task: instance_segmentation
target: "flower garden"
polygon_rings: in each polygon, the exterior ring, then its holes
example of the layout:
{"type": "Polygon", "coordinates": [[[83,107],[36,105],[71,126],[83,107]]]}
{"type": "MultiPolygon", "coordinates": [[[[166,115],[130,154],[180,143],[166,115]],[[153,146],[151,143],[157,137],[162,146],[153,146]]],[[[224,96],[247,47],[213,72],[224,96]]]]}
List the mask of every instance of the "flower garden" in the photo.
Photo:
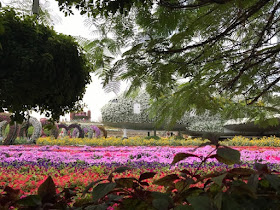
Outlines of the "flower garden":
{"type": "MultiPolygon", "coordinates": [[[[57,27],[48,7],[55,2],[33,0],[29,1],[0,1],[0,101],[1,105],[0,122],[0,210],[18,209],[43,210],[65,209],[92,210],[250,210],[280,210],[280,137],[279,96],[279,55],[280,51],[279,34],[280,2],[268,0],[245,1],[215,0],[130,1],[114,0],[93,1],[71,0],[56,0],[60,11],[69,16],[77,12],[86,16],[86,26],[93,26],[99,37],[85,39],[77,33],[74,23],[70,26],[75,32],[75,37],[58,33],[53,29],[57,27]],[[117,96],[101,108],[102,122],[92,122],[90,109],[86,113],[82,109],[88,107],[82,102],[87,87],[90,83],[92,73],[99,77],[106,92],[113,91],[117,96]],[[31,116],[33,111],[46,115],[39,120],[31,116]],[[146,132],[146,137],[133,137],[136,131],[146,132]],[[124,79],[128,90],[119,94],[124,79]],[[261,138],[247,138],[243,136],[265,136],[261,138]],[[70,121],[66,121],[65,114],[70,113],[70,121]],[[242,135],[229,139],[221,139],[233,135],[242,135]],[[58,121],[64,114],[64,120],[58,121]]],[[[91,103],[102,102],[96,95],[91,95],[91,103]]]]}
{"type": "MultiPolygon", "coordinates": [[[[0,207],[4,209],[34,209],[38,208],[49,209],[156,209],[210,209],[228,209],[234,205],[236,210],[241,208],[266,209],[274,209],[280,205],[280,183],[279,179],[280,163],[280,138],[274,136],[258,138],[246,138],[242,136],[237,136],[231,139],[226,139],[216,142],[199,138],[183,138],[179,136],[163,137],[130,137],[126,139],[112,136],[107,137],[107,130],[103,126],[87,125],[83,128],[77,124],[58,124],[51,126],[48,132],[45,128],[49,123],[45,120],[40,122],[34,118],[30,118],[29,123],[24,123],[18,127],[7,129],[8,119],[1,124],[3,144],[0,153],[0,187],[0,207]],[[34,127],[29,131],[28,124],[34,127]],[[10,142],[14,145],[4,145],[10,142]]],[[[2,114],[2,121],[7,116],[2,114]]]]}
{"type": "MultiPolygon", "coordinates": [[[[280,170],[280,149],[276,147],[242,146],[232,148],[240,152],[240,162],[226,164],[219,160],[215,155],[219,151],[213,146],[208,146],[196,148],[195,146],[87,146],[70,146],[46,145],[42,146],[36,145],[31,146],[27,145],[12,145],[8,146],[1,146],[0,157],[0,162],[1,166],[0,170],[2,198],[1,205],[12,206],[13,202],[9,203],[2,202],[11,194],[7,189],[19,189],[13,195],[19,199],[27,198],[28,195],[36,195],[40,188],[39,186],[51,177],[55,186],[56,193],[60,193],[65,192],[65,189],[70,189],[74,192],[67,204],[67,206],[72,208],[83,205],[91,200],[91,195],[87,194],[82,197],[82,194],[88,185],[99,180],[107,180],[108,175],[115,169],[114,180],[136,180],[144,174],[148,176],[146,184],[142,181],[143,189],[150,192],[166,193],[170,186],[163,183],[159,183],[155,180],[165,180],[168,176],[176,185],[176,180],[181,182],[182,171],[186,171],[198,180],[198,177],[207,176],[214,172],[220,174],[228,173],[234,170],[255,170],[256,162],[260,167],[267,163],[267,171],[272,174],[277,175],[280,170]],[[178,154],[185,154],[182,158],[178,154]],[[121,166],[122,170],[118,171],[121,166]]],[[[188,184],[196,189],[205,188],[205,180],[198,182],[191,182],[188,184]]],[[[113,209],[119,207],[118,202],[109,202],[105,209],[113,209]]],[[[37,144],[49,144],[50,138],[39,138],[37,144]]],[[[194,139],[193,142],[202,143],[200,139],[194,139]]],[[[160,205],[155,204],[155,209],[159,209],[160,205]]],[[[243,171],[237,173],[241,178],[243,171]]],[[[105,192],[104,196],[112,190],[113,188],[105,192]]],[[[266,137],[259,141],[267,141],[266,137]]],[[[36,204],[33,197],[33,202],[31,206],[36,204]]],[[[174,188],[172,192],[174,192],[179,189],[174,188]]],[[[106,182],[102,184],[114,184],[106,182]]],[[[234,139],[231,141],[235,142],[238,140],[234,139]]],[[[63,138],[59,140],[63,143],[63,138]]],[[[98,140],[102,143],[102,138],[98,140]]],[[[93,185],[87,189],[92,189],[93,185]]],[[[126,183],[124,186],[128,187],[126,183]]]]}
{"type": "Polygon", "coordinates": [[[280,204],[280,182],[279,178],[280,164],[280,138],[274,136],[258,138],[246,138],[242,136],[237,136],[231,139],[225,139],[218,142],[196,138],[183,138],[179,136],[163,137],[154,136],[142,137],[137,136],[126,138],[107,136],[107,130],[102,126],[70,124],[58,124],[52,125],[44,119],[40,122],[34,118],[20,125],[8,126],[9,119],[6,114],[0,114],[2,121],[0,126],[2,141],[0,153],[0,193],[0,208],[5,209],[129,209],[198,209],[230,209],[232,205],[236,210],[244,207],[250,209],[276,209],[280,204]]]}

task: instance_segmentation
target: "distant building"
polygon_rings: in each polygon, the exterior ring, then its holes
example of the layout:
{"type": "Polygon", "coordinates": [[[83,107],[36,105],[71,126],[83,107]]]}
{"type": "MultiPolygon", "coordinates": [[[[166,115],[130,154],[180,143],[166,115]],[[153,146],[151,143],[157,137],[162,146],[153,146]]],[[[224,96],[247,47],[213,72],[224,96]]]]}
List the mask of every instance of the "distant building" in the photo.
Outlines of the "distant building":
{"type": "Polygon", "coordinates": [[[91,112],[90,110],[86,112],[70,113],[70,121],[75,121],[86,122],[90,122],[91,120],[91,112]]]}

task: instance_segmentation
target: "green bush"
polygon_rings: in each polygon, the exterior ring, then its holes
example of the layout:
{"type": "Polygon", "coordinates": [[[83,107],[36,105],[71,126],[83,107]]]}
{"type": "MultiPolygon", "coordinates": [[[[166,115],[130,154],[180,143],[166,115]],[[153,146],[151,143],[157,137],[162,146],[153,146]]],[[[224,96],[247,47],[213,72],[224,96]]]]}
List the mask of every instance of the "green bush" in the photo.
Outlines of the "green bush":
{"type": "Polygon", "coordinates": [[[160,140],[162,138],[158,136],[147,136],[144,138],[150,140],[151,139],[160,140]]]}

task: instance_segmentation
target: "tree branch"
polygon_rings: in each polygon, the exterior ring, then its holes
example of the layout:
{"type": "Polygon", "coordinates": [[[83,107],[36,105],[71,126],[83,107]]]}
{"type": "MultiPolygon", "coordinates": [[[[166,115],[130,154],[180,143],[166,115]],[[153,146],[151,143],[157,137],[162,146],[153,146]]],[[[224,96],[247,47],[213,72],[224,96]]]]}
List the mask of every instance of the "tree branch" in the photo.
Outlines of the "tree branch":
{"type": "Polygon", "coordinates": [[[275,85],[280,81],[280,77],[279,77],[272,82],[260,93],[249,103],[248,104],[248,105],[252,105],[254,103],[263,95],[268,91],[269,91],[269,89],[275,85]]]}
{"type": "Polygon", "coordinates": [[[185,5],[181,3],[180,5],[180,3],[174,4],[175,3],[170,3],[164,0],[160,0],[158,4],[160,6],[161,6],[172,9],[195,9],[205,6],[207,6],[214,3],[214,1],[210,0],[208,0],[198,3],[187,4],[185,5]]]}
{"type": "Polygon", "coordinates": [[[201,7],[206,6],[213,4],[224,4],[231,1],[233,0],[201,0],[197,3],[184,4],[186,1],[182,3],[169,3],[168,1],[164,0],[160,0],[158,4],[161,6],[172,9],[196,9],[201,7]]]}
{"type": "Polygon", "coordinates": [[[266,31],[269,30],[269,26],[271,25],[274,18],[275,14],[279,8],[280,6],[280,1],[274,8],[269,17],[267,23],[263,29],[259,36],[259,38],[257,42],[254,47],[255,49],[261,46],[262,42],[264,36],[266,31]]]}
{"type": "Polygon", "coordinates": [[[221,33],[204,41],[197,44],[190,45],[183,48],[175,49],[162,50],[162,51],[155,49],[153,49],[147,52],[152,52],[164,54],[169,54],[180,53],[190,49],[197,48],[214,41],[215,42],[216,42],[223,37],[229,33],[233,30],[238,26],[243,23],[250,17],[256,13],[270,1],[271,0],[259,0],[256,4],[252,6],[240,16],[227,28],[221,33]]]}

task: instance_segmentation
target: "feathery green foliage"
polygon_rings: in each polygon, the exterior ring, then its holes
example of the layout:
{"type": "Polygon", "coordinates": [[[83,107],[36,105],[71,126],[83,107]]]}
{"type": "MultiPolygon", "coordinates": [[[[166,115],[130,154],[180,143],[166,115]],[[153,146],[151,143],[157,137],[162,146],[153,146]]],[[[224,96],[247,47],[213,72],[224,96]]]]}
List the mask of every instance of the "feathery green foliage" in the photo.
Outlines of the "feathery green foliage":
{"type": "Polygon", "coordinates": [[[279,0],[252,0],[248,1],[240,0],[158,0],[101,0],[94,1],[74,0],[70,1],[58,0],[61,10],[70,15],[72,5],[79,9],[82,14],[87,14],[93,18],[104,18],[112,24],[111,31],[116,36],[115,40],[120,44],[130,42],[131,46],[104,76],[104,82],[108,83],[113,74],[122,79],[131,80],[130,92],[144,85],[152,97],[158,99],[156,104],[157,112],[161,112],[163,117],[168,115],[174,118],[174,122],[182,116],[185,111],[195,109],[201,112],[208,110],[215,113],[221,111],[223,116],[235,118],[248,117],[254,120],[261,121],[275,113],[279,113],[279,96],[274,93],[279,93],[279,59],[280,45],[278,40],[279,32],[280,4],[279,0]]]}

